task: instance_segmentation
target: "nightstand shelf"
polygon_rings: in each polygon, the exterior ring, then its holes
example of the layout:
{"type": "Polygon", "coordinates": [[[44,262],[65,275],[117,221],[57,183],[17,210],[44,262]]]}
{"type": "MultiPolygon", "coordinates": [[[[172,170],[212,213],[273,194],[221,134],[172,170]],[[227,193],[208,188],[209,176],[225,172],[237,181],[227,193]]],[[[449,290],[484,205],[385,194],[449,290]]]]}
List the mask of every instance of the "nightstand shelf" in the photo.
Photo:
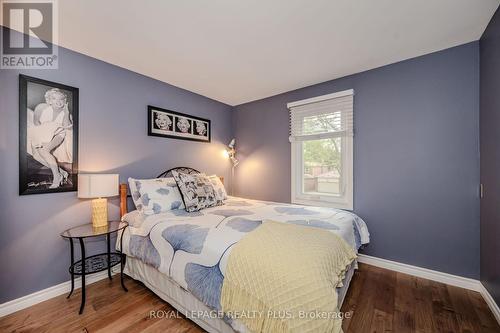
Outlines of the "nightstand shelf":
{"type": "MultiPolygon", "coordinates": [[[[112,267],[121,263],[121,253],[117,252],[112,252],[109,256],[109,266],[108,263],[108,254],[106,253],[97,254],[92,256],[86,257],[85,262],[85,274],[90,274],[100,272],[112,267]]],[[[69,268],[69,272],[76,275],[82,275],[82,259],[76,262],[69,268]]]]}

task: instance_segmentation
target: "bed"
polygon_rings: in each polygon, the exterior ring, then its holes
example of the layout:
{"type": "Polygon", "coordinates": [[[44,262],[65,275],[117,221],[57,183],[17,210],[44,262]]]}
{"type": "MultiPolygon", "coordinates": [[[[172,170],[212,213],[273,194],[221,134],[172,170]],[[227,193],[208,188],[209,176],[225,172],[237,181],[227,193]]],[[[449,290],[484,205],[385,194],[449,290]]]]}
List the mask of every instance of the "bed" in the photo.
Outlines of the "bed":
{"type": "MultiPolygon", "coordinates": [[[[233,245],[261,225],[263,220],[271,220],[296,225],[325,229],[342,237],[350,247],[357,252],[359,248],[369,242],[369,233],[363,220],[353,213],[336,209],[295,205],[247,199],[229,196],[222,206],[211,207],[197,212],[189,213],[182,209],[178,209],[153,215],[145,216],[136,210],[128,212],[126,183],[120,187],[122,220],[128,222],[129,226],[123,233],[122,243],[116,243],[126,255],[125,273],[132,278],[141,282],[160,297],[208,332],[247,332],[246,327],[236,319],[227,318],[221,311],[220,296],[227,264],[233,245]]],[[[357,262],[353,261],[345,273],[341,286],[336,289],[339,310],[347,292],[352,277],[357,266],[357,262]]],[[[163,173],[158,177],[170,177],[173,169],[186,173],[199,173],[194,168],[174,168],[163,173]]]]}

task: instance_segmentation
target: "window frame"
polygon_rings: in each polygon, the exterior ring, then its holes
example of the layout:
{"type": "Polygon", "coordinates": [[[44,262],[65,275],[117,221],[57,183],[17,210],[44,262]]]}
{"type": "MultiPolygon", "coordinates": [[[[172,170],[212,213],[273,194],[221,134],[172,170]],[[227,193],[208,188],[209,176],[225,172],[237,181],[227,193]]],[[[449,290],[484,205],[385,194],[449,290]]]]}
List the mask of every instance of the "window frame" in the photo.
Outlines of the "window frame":
{"type": "MultiPolygon", "coordinates": [[[[353,196],[354,192],[353,173],[353,142],[354,140],[353,135],[339,135],[332,131],[330,135],[324,133],[320,138],[331,138],[342,137],[341,153],[342,167],[341,183],[344,188],[343,195],[338,196],[334,195],[305,193],[303,190],[304,182],[303,173],[304,169],[303,150],[303,141],[312,141],[321,139],[312,135],[310,140],[299,141],[291,140],[291,203],[298,204],[327,207],[343,209],[349,210],[353,210],[353,196]]],[[[354,95],[353,89],[340,92],[316,97],[301,101],[293,102],[287,105],[289,109],[294,106],[319,102],[326,100],[349,95],[354,95]]],[[[353,114],[354,112],[354,104],[353,106],[353,114]]]]}

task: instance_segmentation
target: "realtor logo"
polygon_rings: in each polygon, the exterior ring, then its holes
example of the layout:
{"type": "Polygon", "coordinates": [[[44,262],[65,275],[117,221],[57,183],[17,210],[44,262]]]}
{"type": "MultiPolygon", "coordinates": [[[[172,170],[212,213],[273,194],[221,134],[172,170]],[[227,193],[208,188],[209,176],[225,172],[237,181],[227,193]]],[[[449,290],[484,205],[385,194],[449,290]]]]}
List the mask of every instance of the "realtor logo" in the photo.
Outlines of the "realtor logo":
{"type": "Polygon", "coordinates": [[[45,0],[41,1],[33,0],[0,0],[1,4],[1,23],[2,27],[1,57],[0,68],[5,69],[57,69],[58,65],[57,42],[57,5],[56,0],[45,0]]]}

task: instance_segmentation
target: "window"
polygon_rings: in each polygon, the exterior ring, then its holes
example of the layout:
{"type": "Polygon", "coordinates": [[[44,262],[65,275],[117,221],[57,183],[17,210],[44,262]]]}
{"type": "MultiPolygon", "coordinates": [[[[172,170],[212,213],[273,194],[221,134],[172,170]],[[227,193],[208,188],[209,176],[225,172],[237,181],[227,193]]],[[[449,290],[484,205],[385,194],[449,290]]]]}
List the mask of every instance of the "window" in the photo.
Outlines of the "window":
{"type": "Polygon", "coordinates": [[[292,156],[291,166],[292,170],[292,203],[333,207],[353,210],[353,89],[340,92],[290,103],[287,105],[290,112],[290,137],[292,156]]]}

